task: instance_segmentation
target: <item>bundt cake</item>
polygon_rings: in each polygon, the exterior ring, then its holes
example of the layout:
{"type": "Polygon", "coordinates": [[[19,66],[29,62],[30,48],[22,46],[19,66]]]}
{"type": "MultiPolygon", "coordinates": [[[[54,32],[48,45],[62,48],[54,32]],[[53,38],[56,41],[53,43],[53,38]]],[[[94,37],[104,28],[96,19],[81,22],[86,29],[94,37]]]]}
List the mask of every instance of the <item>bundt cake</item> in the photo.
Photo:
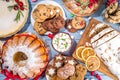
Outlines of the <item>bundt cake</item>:
{"type": "Polygon", "coordinates": [[[13,75],[17,75],[21,77],[22,78],[34,78],[42,73],[48,62],[48,57],[47,50],[44,43],[41,39],[39,39],[35,36],[30,34],[24,33],[22,34],[17,34],[11,38],[7,40],[4,44],[2,48],[2,58],[4,62],[3,64],[4,68],[13,73],[13,75]]]}

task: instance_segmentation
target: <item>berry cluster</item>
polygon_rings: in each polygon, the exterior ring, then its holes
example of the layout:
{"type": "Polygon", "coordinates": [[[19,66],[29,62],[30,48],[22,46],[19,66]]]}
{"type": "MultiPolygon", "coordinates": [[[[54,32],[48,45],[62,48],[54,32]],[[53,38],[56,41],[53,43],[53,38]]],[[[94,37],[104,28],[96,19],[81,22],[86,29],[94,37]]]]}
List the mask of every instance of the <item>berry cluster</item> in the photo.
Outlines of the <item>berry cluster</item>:
{"type": "MultiPolygon", "coordinates": [[[[91,9],[93,5],[94,4],[98,3],[98,0],[89,0],[88,8],[89,7],[91,9]]],[[[74,0],[76,1],[76,5],[79,6],[81,5],[80,0],[74,0]]],[[[81,7],[84,9],[85,6],[81,7]]]]}
{"type": "MultiPolygon", "coordinates": [[[[25,6],[23,2],[19,0],[14,0],[14,1],[16,4],[9,6],[8,7],[9,11],[16,10],[14,11],[18,11],[18,12],[15,19],[14,20],[18,22],[20,19],[22,15],[24,17],[23,13],[21,12],[24,11],[26,6],[25,6]]],[[[5,0],[3,1],[9,2],[11,0],[5,0]]]]}

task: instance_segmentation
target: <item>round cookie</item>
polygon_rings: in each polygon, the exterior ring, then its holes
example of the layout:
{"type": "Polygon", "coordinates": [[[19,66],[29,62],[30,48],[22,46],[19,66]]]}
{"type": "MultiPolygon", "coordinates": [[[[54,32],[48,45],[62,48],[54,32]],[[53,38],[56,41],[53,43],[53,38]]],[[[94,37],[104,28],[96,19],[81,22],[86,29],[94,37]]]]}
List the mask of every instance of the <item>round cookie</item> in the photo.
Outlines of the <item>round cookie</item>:
{"type": "Polygon", "coordinates": [[[48,30],[54,33],[55,33],[59,32],[59,28],[58,30],[57,28],[53,26],[53,21],[51,19],[48,24],[49,25],[51,26],[48,26],[48,30]]]}
{"type": "Polygon", "coordinates": [[[42,35],[42,34],[46,33],[46,30],[43,28],[41,23],[39,22],[35,22],[34,24],[34,28],[37,33],[42,35]]]}
{"type": "Polygon", "coordinates": [[[47,6],[50,10],[50,18],[53,18],[56,14],[57,13],[55,9],[55,6],[51,5],[47,5],[47,6]]]}
{"type": "Polygon", "coordinates": [[[73,28],[78,29],[83,29],[85,26],[85,22],[84,18],[78,17],[76,17],[72,19],[72,24],[73,28]]]}
{"type": "Polygon", "coordinates": [[[44,19],[40,19],[39,17],[39,13],[37,9],[35,9],[32,14],[33,19],[38,22],[44,22],[45,20],[44,19]]]}
{"type": "Polygon", "coordinates": [[[39,14],[39,18],[44,20],[50,17],[50,9],[45,5],[41,4],[37,6],[37,7],[39,14]]]}
{"type": "Polygon", "coordinates": [[[55,6],[56,16],[56,17],[61,16],[63,16],[63,13],[61,9],[59,8],[61,7],[55,6]]]}
{"type": "Polygon", "coordinates": [[[72,27],[71,22],[73,20],[66,20],[65,28],[70,32],[74,33],[78,31],[78,30],[72,27]]]}
{"type": "Polygon", "coordinates": [[[63,17],[59,16],[57,17],[53,20],[53,24],[55,28],[59,29],[64,27],[65,23],[65,21],[63,17]]]}

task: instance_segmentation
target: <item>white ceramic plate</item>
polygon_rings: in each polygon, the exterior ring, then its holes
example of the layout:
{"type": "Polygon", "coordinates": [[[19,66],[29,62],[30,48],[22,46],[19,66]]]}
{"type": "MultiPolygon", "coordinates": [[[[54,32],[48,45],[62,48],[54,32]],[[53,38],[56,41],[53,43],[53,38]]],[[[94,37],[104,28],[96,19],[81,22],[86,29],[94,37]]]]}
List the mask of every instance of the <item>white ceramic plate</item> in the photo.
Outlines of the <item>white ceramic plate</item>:
{"type": "Polygon", "coordinates": [[[66,18],[65,13],[63,9],[57,2],[50,0],[44,0],[46,1],[41,1],[36,5],[35,6],[32,10],[31,15],[31,22],[34,27],[34,25],[35,21],[32,16],[33,11],[36,9],[39,4],[47,4],[45,5],[49,4],[60,7],[63,13],[63,17],[66,21],[66,18]]]}

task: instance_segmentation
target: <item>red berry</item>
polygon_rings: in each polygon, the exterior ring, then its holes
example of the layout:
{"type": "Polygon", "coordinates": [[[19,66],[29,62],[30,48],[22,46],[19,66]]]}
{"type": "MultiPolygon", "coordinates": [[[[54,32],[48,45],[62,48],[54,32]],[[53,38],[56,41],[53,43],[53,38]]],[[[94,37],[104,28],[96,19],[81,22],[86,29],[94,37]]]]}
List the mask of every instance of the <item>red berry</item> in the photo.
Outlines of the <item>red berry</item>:
{"type": "Polygon", "coordinates": [[[16,3],[19,3],[19,0],[15,0],[16,3]]]}
{"type": "Polygon", "coordinates": [[[18,10],[19,7],[16,5],[14,5],[14,10],[18,10]]]}
{"type": "Polygon", "coordinates": [[[20,10],[24,11],[24,7],[20,7],[20,10]]]}
{"type": "Polygon", "coordinates": [[[6,0],[6,2],[9,2],[9,0],[6,0]]]}
{"type": "Polygon", "coordinates": [[[93,70],[91,73],[91,76],[94,76],[95,72],[93,70]]]}
{"type": "Polygon", "coordinates": [[[32,2],[36,2],[38,0],[32,0],[32,2]]]}
{"type": "Polygon", "coordinates": [[[76,2],[76,5],[79,6],[80,6],[80,2],[76,2]]]}
{"type": "Polygon", "coordinates": [[[48,34],[48,37],[52,39],[53,39],[54,35],[52,34],[48,34]]]}
{"type": "Polygon", "coordinates": [[[91,9],[93,5],[93,3],[91,3],[87,6],[91,9]]]}
{"type": "Polygon", "coordinates": [[[98,80],[102,78],[98,75],[100,74],[96,74],[96,77],[98,80]]]}
{"type": "Polygon", "coordinates": [[[23,2],[19,2],[18,5],[21,7],[23,7],[23,2]]]}

